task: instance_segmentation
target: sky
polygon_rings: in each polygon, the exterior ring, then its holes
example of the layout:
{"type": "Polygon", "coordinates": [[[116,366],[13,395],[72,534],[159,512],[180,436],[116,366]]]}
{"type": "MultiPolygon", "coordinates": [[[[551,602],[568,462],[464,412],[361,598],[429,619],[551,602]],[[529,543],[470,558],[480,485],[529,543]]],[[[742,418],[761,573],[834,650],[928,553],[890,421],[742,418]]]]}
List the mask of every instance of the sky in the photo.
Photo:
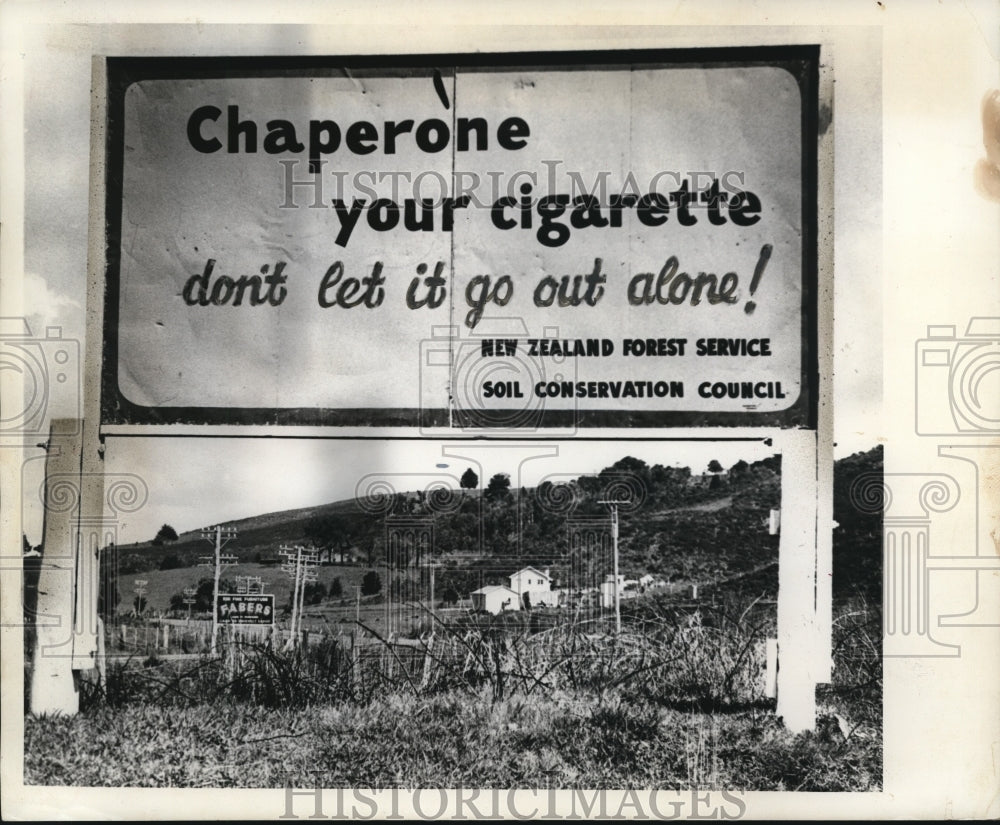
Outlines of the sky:
{"type": "MultiPolygon", "coordinates": [[[[181,27],[70,27],[42,25],[32,29],[22,45],[25,55],[25,229],[23,313],[34,338],[50,349],[53,333],[75,345],[79,360],[70,362],[70,381],[49,384],[48,413],[53,416],[76,414],[83,387],[82,361],[85,332],[90,53],[179,54],[197,48],[216,53],[292,52],[303,47],[296,26],[198,32],[196,48],[189,41],[191,30],[181,27]]],[[[106,472],[141,476],[149,492],[146,506],[122,517],[123,541],[141,540],[166,521],[181,530],[260,512],[319,503],[351,495],[364,471],[396,473],[461,473],[469,461],[441,457],[442,443],[255,439],[110,438],[107,443],[106,472]]],[[[834,454],[838,457],[874,447],[881,440],[881,298],[878,260],[881,231],[881,157],[869,148],[880,139],[880,78],[877,34],[859,36],[857,52],[838,54],[835,196],[852,207],[836,211],[834,254],[834,454]]],[[[630,445],[563,440],[552,445],[560,457],[524,463],[523,484],[534,484],[542,472],[593,473],[626,454],[634,454],[650,463],[679,464],[700,472],[713,457],[728,466],[743,455],[729,445],[689,448],[674,445],[633,450],[630,445]]],[[[26,495],[22,507],[25,531],[37,542],[41,515],[32,496],[26,495]]],[[[517,476],[519,460],[490,455],[482,460],[482,476],[504,471],[517,476]]],[[[36,490],[41,461],[26,462],[23,473],[25,490],[36,490]]],[[[628,430],[598,434],[628,436],[628,430]]]]}
{"type": "Polygon", "coordinates": [[[513,486],[534,487],[546,479],[555,484],[604,469],[625,456],[636,456],[650,465],[688,467],[695,473],[704,472],[713,458],[727,468],[741,459],[752,462],[773,454],[775,449],[761,442],[695,442],[551,441],[494,443],[443,441],[227,439],[213,450],[199,449],[200,439],[175,439],[168,450],[157,449],[163,439],[128,439],[128,446],[113,440],[106,456],[109,486],[121,479],[148,491],[148,503],[133,513],[119,513],[120,542],[149,540],[163,522],[183,531],[244,517],[320,504],[392,490],[398,492],[424,490],[440,485],[458,490],[460,476],[471,467],[484,487],[495,473],[509,474],[513,486]],[[127,473],[141,462],[141,482],[127,473]]]}

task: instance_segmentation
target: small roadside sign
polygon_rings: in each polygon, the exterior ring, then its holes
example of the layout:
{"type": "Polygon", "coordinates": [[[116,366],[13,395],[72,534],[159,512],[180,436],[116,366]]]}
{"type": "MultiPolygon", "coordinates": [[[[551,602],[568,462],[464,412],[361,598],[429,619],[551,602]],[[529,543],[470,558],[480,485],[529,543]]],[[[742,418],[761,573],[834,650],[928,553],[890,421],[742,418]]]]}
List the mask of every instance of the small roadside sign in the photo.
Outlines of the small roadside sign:
{"type": "Polygon", "coordinates": [[[264,624],[268,625],[273,624],[274,608],[274,594],[219,594],[216,608],[217,620],[220,624],[250,624],[257,625],[264,624]]]}

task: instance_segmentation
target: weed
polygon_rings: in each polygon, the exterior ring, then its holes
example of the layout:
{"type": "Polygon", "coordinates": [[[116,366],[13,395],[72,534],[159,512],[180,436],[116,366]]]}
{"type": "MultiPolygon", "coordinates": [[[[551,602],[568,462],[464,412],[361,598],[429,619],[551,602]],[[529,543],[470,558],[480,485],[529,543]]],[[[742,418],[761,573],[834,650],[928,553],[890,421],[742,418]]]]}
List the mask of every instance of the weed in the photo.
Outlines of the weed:
{"type": "Polygon", "coordinates": [[[597,622],[550,624],[514,617],[471,616],[449,624],[432,615],[423,625],[433,631],[418,639],[384,638],[372,631],[323,637],[296,648],[282,649],[269,642],[222,638],[219,655],[166,660],[151,656],[109,663],[104,681],[82,689],[82,713],[74,719],[27,718],[24,774],[28,782],[49,784],[238,787],[312,786],[320,769],[328,786],[445,787],[715,788],[849,790],[878,788],[881,762],[881,677],[878,612],[858,598],[843,606],[834,624],[835,683],[819,692],[822,720],[815,734],[790,735],[773,715],[773,703],[762,698],[763,640],[774,633],[774,613],[761,603],[735,599],[718,605],[681,609],[664,600],[644,599],[629,607],[622,634],[609,633],[597,622]]]}

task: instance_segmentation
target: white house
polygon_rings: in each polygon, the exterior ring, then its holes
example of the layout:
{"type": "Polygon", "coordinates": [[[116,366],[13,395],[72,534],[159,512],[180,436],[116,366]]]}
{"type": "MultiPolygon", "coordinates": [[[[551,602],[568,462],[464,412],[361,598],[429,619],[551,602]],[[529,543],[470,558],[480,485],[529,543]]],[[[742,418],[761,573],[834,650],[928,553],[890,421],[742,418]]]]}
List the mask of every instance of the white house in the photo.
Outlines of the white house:
{"type": "Polygon", "coordinates": [[[471,593],[472,605],[474,611],[486,611],[495,615],[504,611],[521,610],[521,600],[519,594],[510,588],[502,585],[486,585],[471,593]]]}
{"type": "Polygon", "coordinates": [[[532,567],[525,567],[510,576],[510,587],[519,597],[523,601],[525,592],[528,594],[529,603],[533,606],[544,605],[554,606],[558,604],[558,593],[553,591],[551,587],[551,577],[549,569],[542,571],[532,567]]]}

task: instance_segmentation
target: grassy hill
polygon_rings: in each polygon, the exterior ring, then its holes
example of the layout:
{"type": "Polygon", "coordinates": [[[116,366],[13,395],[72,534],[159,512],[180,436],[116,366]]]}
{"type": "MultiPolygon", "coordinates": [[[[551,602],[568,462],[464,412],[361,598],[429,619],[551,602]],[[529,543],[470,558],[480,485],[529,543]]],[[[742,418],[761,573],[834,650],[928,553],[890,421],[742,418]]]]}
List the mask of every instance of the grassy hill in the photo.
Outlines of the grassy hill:
{"type": "MultiPolygon", "coordinates": [[[[135,581],[141,579],[148,582],[146,598],[149,610],[154,613],[169,610],[171,595],[182,592],[186,587],[197,587],[200,580],[214,576],[210,568],[194,566],[167,570],[160,570],[120,575],[119,588],[122,608],[131,607],[135,581]]],[[[292,586],[291,578],[278,567],[246,562],[223,570],[222,579],[232,581],[238,576],[260,577],[266,585],[266,592],[275,594],[276,607],[289,603],[292,586]]],[[[353,606],[356,593],[354,586],[359,585],[367,567],[355,565],[331,565],[318,568],[318,580],[328,592],[335,579],[340,579],[344,600],[353,606]]]]}
{"type": "MultiPolygon", "coordinates": [[[[722,579],[740,580],[769,596],[776,594],[778,537],[768,534],[768,511],[780,507],[780,459],[776,456],[749,466],[743,461],[718,477],[694,477],[685,469],[654,467],[628,456],[595,476],[582,477],[561,489],[543,487],[496,494],[473,491],[458,495],[444,507],[418,493],[400,494],[393,500],[390,513],[433,518],[435,539],[432,551],[442,565],[438,580],[438,594],[451,587],[462,597],[482,583],[505,583],[506,576],[525,564],[548,567],[564,578],[569,546],[567,527],[570,518],[606,519],[607,508],[598,503],[607,488],[628,474],[641,492],[633,509],[622,508],[620,531],[620,568],[629,579],[648,573],[670,582],[708,583],[722,579]]],[[[260,563],[275,559],[282,543],[352,548],[358,558],[357,564],[321,567],[319,580],[327,587],[339,576],[346,597],[367,569],[384,565],[384,515],[370,513],[353,499],[312,507],[269,513],[225,523],[239,534],[224,550],[237,556],[240,565],[226,571],[226,576],[255,575],[269,582],[281,605],[287,599],[291,584],[278,566],[260,563]]],[[[861,475],[882,472],[882,453],[880,448],[835,462],[835,518],[839,524],[834,533],[835,591],[845,593],[861,590],[876,600],[881,589],[881,515],[861,511],[852,503],[851,486],[861,475]]],[[[198,567],[199,558],[211,554],[213,545],[191,530],[169,543],[118,546],[120,605],[130,608],[137,576],[149,581],[148,604],[155,610],[166,610],[172,595],[212,574],[210,568],[198,567]]]]}
{"type": "MultiPolygon", "coordinates": [[[[360,518],[366,515],[355,500],[345,500],[317,506],[276,512],[220,523],[224,527],[237,530],[237,539],[226,544],[224,552],[234,554],[242,561],[252,562],[262,558],[276,557],[280,545],[309,544],[308,526],[318,520],[344,516],[360,518]]],[[[176,541],[160,544],[149,542],[118,545],[120,569],[131,572],[150,572],[159,568],[165,557],[175,556],[186,566],[197,565],[201,557],[213,553],[213,544],[201,536],[201,530],[215,525],[205,525],[207,527],[181,533],[176,541]]]]}

